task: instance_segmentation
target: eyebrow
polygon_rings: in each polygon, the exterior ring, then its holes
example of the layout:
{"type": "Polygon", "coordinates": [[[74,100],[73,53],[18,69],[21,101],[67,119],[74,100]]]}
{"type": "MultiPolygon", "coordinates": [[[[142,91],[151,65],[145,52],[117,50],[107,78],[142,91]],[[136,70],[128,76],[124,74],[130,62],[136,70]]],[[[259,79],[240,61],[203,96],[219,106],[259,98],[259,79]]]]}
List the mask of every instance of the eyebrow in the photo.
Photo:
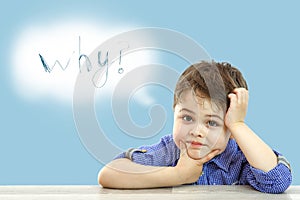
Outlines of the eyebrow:
{"type": "MultiPolygon", "coordinates": [[[[197,114],[195,112],[191,110],[186,108],[183,108],[178,111],[180,112],[185,111],[195,115],[197,114]]],[[[218,115],[214,114],[210,115],[205,115],[211,118],[214,117],[220,119],[222,122],[223,120],[223,118],[218,115]]]]}
{"type": "Polygon", "coordinates": [[[195,115],[197,114],[193,111],[186,108],[183,108],[178,111],[180,112],[184,111],[194,114],[195,115]]]}
{"type": "Polygon", "coordinates": [[[206,115],[211,118],[214,117],[220,119],[222,122],[223,120],[223,118],[218,115],[206,115]]]}

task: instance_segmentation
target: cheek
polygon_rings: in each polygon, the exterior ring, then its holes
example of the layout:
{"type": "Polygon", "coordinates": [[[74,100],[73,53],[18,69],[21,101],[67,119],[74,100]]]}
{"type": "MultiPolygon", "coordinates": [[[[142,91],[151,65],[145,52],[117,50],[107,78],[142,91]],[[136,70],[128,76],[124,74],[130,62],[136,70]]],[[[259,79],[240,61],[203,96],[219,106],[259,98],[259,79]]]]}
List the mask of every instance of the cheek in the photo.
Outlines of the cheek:
{"type": "Polygon", "coordinates": [[[210,144],[212,149],[220,149],[221,151],[225,150],[226,147],[229,139],[230,135],[231,134],[223,132],[221,133],[215,134],[211,134],[207,139],[210,144]]]}
{"type": "Polygon", "coordinates": [[[181,124],[177,122],[177,124],[175,121],[173,128],[173,138],[175,142],[175,143],[179,149],[180,144],[179,142],[180,140],[184,141],[188,132],[187,133],[186,127],[182,126],[181,124]]]}

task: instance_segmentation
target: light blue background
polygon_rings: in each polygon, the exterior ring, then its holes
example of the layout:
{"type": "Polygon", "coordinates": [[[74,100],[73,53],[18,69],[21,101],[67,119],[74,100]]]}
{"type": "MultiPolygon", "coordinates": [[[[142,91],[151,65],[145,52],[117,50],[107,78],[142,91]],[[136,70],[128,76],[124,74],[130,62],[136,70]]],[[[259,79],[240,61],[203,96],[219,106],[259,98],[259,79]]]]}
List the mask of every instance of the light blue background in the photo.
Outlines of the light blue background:
{"type": "MultiPolygon", "coordinates": [[[[272,147],[283,153],[291,163],[294,177],[293,184],[300,184],[299,157],[299,101],[299,54],[300,40],[299,13],[300,3],[296,1],[275,2],[271,1],[182,1],[178,2],[157,0],[151,1],[82,1],[78,2],[72,1],[25,1],[7,1],[1,4],[0,11],[0,21],[1,25],[0,40],[0,88],[1,94],[0,103],[0,138],[0,184],[97,184],[97,174],[102,165],[87,152],[81,143],[76,130],[71,105],[64,106],[50,102],[34,102],[26,101],[17,95],[12,85],[10,56],[13,40],[22,28],[34,23],[54,19],[76,18],[81,17],[88,21],[90,19],[94,21],[112,19],[125,24],[137,24],[132,28],[147,27],[161,27],[175,30],[189,36],[203,46],[214,60],[221,61],[227,61],[239,67],[244,74],[248,82],[250,90],[250,102],[247,120],[248,124],[272,147]]],[[[171,133],[172,117],[170,115],[165,128],[170,130],[164,134],[171,133]]],[[[169,95],[164,103],[171,106],[169,95]]],[[[131,146],[138,146],[137,142],[131,146]]],[[[157,141],[158,137],[151,140],[157,141]]]]}

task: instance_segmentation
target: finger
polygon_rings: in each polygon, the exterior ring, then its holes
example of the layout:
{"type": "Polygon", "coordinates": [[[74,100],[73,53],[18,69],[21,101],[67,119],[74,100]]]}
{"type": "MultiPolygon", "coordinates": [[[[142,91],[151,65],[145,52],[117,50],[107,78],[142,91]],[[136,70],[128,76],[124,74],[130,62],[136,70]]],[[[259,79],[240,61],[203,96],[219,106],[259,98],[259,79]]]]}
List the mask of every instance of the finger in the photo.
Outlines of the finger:
{"type": "Polygon", "coordinates": [[[235,88],[233,91],[234,95],[235,93],[237,97],[237,104],[240,105],[241,105],[246,103],[246,99],[247,91],[245,88],[235,88]]]}
{"type": "Polygon", "coordinates": [[[240,88],[239,93],[240,102],[238,102],[242,105],[246,103],[246,90],[244,88],[240,88]]]}
{"type": "Polygon", "coordinates": [[[245,88],[241,88],[240,93],[240,100],[241,98],[240,104],[243,106],[247,106],[248,104],[248,92],[245,88]]]}
{"type": "Polygon", "coordinates": [[[235,105],[236,105],[237,101],[237,97],[236,94],[232,93],[231,92],[228,96],[229,100],[230,98],[230,103],[229,107],[231,107],[235,105]]]}
{"type": "Polygon", "coordinates": [[[237,97],[237,101],[238,105],[239,105],[243,104],[244,100],[244,93],[242,88],[238,88],[236,93],[237,97]]]}
{"type": "Polygon", "coordinates": [[[234,88],[232,91],[232,93],[237,94],[241,88],[234,88]]]}
{"type": "Polygon", "coordinates": [[[236,93],[237,99],[237,105],[241,105],[243,100],[243,96],[241,91],[239,91],[236,93]]]}
{"type": "Polygon", "coordinates": [[[179,143],[180,149],[180,155],[185,155],[187,151],[187,149],[186,144],[182,141],[180,139],[179,143]]]}
{"type": "Polygon", "coordinates": [[[249,94],[248,90],[245,90],[245,104],[248,105],[249,98],[249,94]]]}

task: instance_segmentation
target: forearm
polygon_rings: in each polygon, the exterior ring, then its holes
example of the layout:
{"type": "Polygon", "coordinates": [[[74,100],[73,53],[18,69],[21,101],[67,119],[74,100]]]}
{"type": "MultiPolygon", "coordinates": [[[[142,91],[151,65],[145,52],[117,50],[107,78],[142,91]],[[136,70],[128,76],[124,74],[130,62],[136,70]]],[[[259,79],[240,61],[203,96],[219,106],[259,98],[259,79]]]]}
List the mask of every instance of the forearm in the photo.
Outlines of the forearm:
{"type": "Polygon", "coordinates": [[[145,188],[165,187],[172,186],[181,185],[180,181],[179,176],[176,172],[174,167],[166,167],[146,166],[134,163],[128,159],[124,158],[122,159],[118,159],[113,161],[103,168],[99,173],[98,180],[99,184],[104,187],[113,188],[121,188],[125,189],[126,188],[130,189],[145,188]]]}
{"type": "Polygon", "coordinates": [[[230,126],[230,130],[234,138],[241,149],[250,165],[256,168],[264,171],[267,172],[274,168],[277,164],[277,158],[275,154],[271,148],[262,140],[244,123],[238,123],[231,127],[230,126]]]}

